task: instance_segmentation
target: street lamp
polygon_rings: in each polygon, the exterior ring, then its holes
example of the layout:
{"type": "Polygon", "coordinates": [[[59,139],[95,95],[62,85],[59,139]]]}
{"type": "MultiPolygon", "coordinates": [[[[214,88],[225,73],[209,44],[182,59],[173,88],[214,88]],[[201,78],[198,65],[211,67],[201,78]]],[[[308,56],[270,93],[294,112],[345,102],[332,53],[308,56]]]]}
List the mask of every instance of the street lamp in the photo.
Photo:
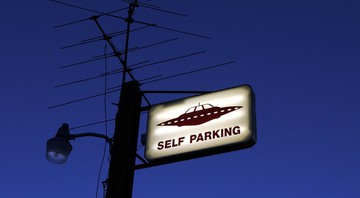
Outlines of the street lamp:
{"type": "Polygon", "coordinates": [[[119,104],[117,104],[118,108],[115,121],[114,137],[110,138],[105,135],[93,133],[70,134],[69,129],[69,125],[65,123],[59,128],[55,137],[47,140],[46,157],[50,162],[57,164],[65,163],[72,149],[72,147],[69,141],[79,137],[90,136],[102,138],[110,145],[110,151],[111,155],[109,167],[109,172],[107,181],[106,198],[116,198],[120,197],[125,198],[132,198],[132,193],[136,158],[139,158],[144,164],[148,162],[136,153],[141,109],[141,101],[143,94],[139,88],[140,84],[136,81],[129,81],[122,85],[119,104]]]}
{"type": "Polygon", "coordinates": [[[79,137],[83,137],[88,136],[97,137],[105,139],[110,145],[110,149],[111,149],[112,143],[112,139],[108,137],[105,135],[94,133],[86,133],[74,134],[70,134],[69,127],[68,123],[64,123],[58,130],[55,136],[47,141],[46,154],[46,156],[47,160],[55,164],[62,164],[66,162],[69,155],[72,150],[72,147],[68,140],[73,140],[79,137]]]}

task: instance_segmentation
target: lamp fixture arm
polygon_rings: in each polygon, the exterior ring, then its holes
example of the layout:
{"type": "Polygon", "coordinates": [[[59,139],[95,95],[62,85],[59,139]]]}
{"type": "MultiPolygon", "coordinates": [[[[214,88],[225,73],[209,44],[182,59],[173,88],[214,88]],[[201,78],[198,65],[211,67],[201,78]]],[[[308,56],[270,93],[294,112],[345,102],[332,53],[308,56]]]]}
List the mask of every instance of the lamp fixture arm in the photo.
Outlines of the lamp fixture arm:
{"type": "Polygon", "coordinates": [[[69,134],[68,138],[66,139],[71,140],[75,140],[76,138],[83,137],[96,137],[100,138],[105,139],[108,144],[109,142],[110,148],[112,147],[113,139],[105,135],[96,133],[88,132],[85,133],[73,134],[69,134]]]}
{"type": "Polygon", "coordinates": [[[113,143],[113,139],[108,137],[108,136],[102,134],[89,132],[76,134],[71,134],[69,128],[69,124],[65,123],[63,123],[61,127],[58,130],[55,137],[63,138],[67,140],[75,140],[76,138],[83,137],[96,137],[100,138],[105,139],[107,143],[109,143],[111,150],[113,143]]]}

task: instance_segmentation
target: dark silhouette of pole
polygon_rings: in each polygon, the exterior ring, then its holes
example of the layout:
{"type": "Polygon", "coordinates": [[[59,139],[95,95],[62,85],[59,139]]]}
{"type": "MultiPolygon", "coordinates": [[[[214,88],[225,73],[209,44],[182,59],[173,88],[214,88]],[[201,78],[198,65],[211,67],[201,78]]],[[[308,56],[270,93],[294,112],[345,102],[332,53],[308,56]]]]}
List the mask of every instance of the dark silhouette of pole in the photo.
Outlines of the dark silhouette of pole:
{"type": "Polygon", "coordinates": [[[142,94],[139,88],[139,83],[136,81],[130,81],[123,84],[120,96],[120,101],[118,105],[118,111],[116,115],[115,128],[113,144],[111,152],[111,157],[109,170],[108,185],[106,194],[106,198],[131,198],[132,196],[135,167],[136,154],[140,116],[142,94]]]}
{"type": "MultiPolygon", "coordinates": [[[[118,111],[116,115],[115,126],[115,130],[113,138],[113,144],[111,152],[111,157],[109,170],[108,185],[106,194],[106,198],[131,198],[132,196],[134,176],[135,168],[138,133],[140,118],[142,93],[139,87],[140,85],[135,79],[128,67],[127,63],[128,59],[130,26],[133,22],[132,17],[136,6],[137,8],[137,0],[133,3],[129,3],[128,17],[124,20],[127,22],[126,40],[124,56],[123,60],[120,53],[118,56],[122,64],[123,68],[122,89],[121,87],[120,100],[118,106],[118,111]],[[131,81],[126,82],[126,73],[131,77],[131,81]]],[[[118,51],[113,47],[114,52],[118,51]]],[[[112,47],[112,43],[107,40],[112,47]]],[[[103,32],[105,36],[107,35],[103,32]]]]}

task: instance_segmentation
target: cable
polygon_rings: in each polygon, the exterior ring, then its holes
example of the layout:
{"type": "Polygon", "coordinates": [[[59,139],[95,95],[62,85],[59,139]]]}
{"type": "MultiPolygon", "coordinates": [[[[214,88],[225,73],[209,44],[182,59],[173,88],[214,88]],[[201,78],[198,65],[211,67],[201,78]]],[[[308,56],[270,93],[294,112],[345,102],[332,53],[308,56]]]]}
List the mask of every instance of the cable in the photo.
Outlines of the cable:
{"type": "MultiPolygon", "coordinates": [[[[106,74],[108,69],[107,60],[107,54],[106,56],[107,48],[107,43],[106,41],[104,49],[105,63],[105,67],[104,86],[104,98],[103,102],[104,106],[104,118],[105,122],[104,123],[105,131],[105,135],[108,136],[108,132],[107,115],[107,84],[108,84],[107,80],[107,76],[106,74]]],[[[105,142],[103,152],[102,159],[100,165],[97,181],[96,194],[96,196],[94,197],[98,198],[99,187],[100,183],[100,179],[102,171],[106,153],[107,147],[107,142],[105,142]]],[[[106,186],[103,181],[103,185],[104,191],[105,192],[105,186],[106,186]]],[[[102,193],[104,198],[104,194],[106,193],[102,193]]]]}

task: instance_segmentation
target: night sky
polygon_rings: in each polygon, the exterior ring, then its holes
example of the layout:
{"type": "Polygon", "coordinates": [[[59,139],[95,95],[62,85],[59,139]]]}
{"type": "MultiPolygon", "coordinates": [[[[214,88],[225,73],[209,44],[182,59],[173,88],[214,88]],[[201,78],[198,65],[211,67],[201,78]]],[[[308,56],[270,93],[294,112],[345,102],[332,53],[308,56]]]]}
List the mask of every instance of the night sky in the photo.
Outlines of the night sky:
{"type": "MultiPolygon", "coordinates": [[[[269,0],[185,1],[145,0],[146,4],[156,5],[161,9],[187,15],[186,17],[141,6],[135,9],[134,19],[140,22],[151,23],[165,28],[147,27],[142,23],[134,23],[131,27],[138,30],[131,32],[129,46],[131,50],[128,57],[128,65],[145,65],[191,54],[195,55],[134,69],[131,73],[142,83],[141,90],[178,91],[214,91],[247,84],[253,88],[256,96],[257,144],[252,148],[139,170],[135,174],[133,197],[179,198],[184,197],[230,198],[245,197],[329,197],[360,197],[359,121],[360,103],[360,2],[355,0],[331,0],[293,1],[269,0]],[[163,80],[155,80],[231,61],[235,63],[163,80]]],[[[1,3],[1,59],[0,86],[2,94],[0,101],[1,129],[0,197],[32,198],[103,197],[102,181],[106,180],[109,163],[109,153],[104,140],[97,138],[80,138],[70,142],[74,148],[65,165],[53,165],[45,159],[46,140],[53,137],[63,122],[69,123],[72,133],[94,132],[112,136],[114,131],[114,119],[120,92],[111,88],[120,86],[123,79],[121,73],[64,86],[56,87],[67,83],[99,76],[108,71],[122,69],[119,60],[111,55],[111,47],[99,38],[96,42],[85,42],[102,35],[99,29],[93,20],[84,20],[100,13],[125,8],[111,14],[126,17],[128,3],[118,0],[74,0],[62,1],[87,9],[83,9],[45,0],[28,1],[14,0],[1,3]],[[61,104],[95,95],[99,96],[66,105],[61,104]],[[99,60],[73,66],[68,65],[98,58],[99,60]],[[80,20],[80,22],[56,28],[56,26],[80,20]],[[87,43],[73,47],[65,47],[83,42],[87,43]],[[104,95],[105,90],[112,92],[104,95]]],[[[107,34],[127,29],[124,20],[109,16],[100,16],[99,23],[107,34]]],[[[150,103],[155,104],[191,96],[191,94],[146,94],[150,103]]],[[[112,39],[118,50],[123,50],[125,45],[125,34],[120,34],[112,39]]],[[[148,116],[146,111],[141,114],[139,134],[146,133],[148,116]]],[[[139,144],[138,154],[144,155],[144,148],[139,144]]],[[[143,99],[143,106],[149,105],[143,99]]]]}

